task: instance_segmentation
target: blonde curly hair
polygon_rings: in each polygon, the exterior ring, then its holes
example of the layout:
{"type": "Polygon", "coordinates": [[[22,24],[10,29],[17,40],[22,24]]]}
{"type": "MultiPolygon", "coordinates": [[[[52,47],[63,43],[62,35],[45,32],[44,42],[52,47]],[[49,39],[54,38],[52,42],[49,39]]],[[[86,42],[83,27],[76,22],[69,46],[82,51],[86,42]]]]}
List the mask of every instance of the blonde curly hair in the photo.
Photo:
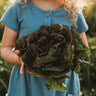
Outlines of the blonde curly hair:
{"type": "MultiPolygon", "coordinates": [[[[82,0],[56,0],[59,2],[63,4],[64,6],[64,10],[65,10],[69,13],[65,16],[68,16],[70,19],[72,23],[72,29],[76,29],[77,27],[76,23],[75,22],[77,21],[76,14],[80,11],[78,10],[82,9],[81,4],[82,0]]],[[[21,10],[21,9],[27,6],[28,0],[21,0],[26,4],[20,8],[20,12],[21,10]]]]}
{"type": "Polygon", "coordinates": [[[68,15],[67,15],[70,19],[72,23],[72,29],[76,29],[77,27],[76,23],[75,22],[77,21],[76,14],[79,13],[80,9],[82,9],[81,5],[81,1],[83,0],[57,0],[62,3],[63,3],[64,7],[64,11],[65,9],[68,13],[68,15]]]}

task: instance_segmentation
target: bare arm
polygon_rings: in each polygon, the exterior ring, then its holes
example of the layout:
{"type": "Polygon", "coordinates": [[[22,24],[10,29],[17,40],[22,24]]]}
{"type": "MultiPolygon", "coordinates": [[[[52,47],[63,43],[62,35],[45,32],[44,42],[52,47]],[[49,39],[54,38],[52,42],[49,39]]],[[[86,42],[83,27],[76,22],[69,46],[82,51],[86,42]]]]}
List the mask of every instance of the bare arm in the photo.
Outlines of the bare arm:
{"type": "Polygon", "coordinates": [[[89,47],[87,40],[86,34],[87,33],[83,32],[79,34],[85,44],[85,45],[89,47]]]}
{"type": "Polygon", "coordinates": [[[15,55],[17,54],[13,51],[12,50],[14,46],[18,36],[18,33],[11,29],[6,26],[5,27],[4,32],[2,40],[1,49],[1,55],[4,60],[11,64],[16,65],[21,65],[20,62],[18,55],[15,55]]]}

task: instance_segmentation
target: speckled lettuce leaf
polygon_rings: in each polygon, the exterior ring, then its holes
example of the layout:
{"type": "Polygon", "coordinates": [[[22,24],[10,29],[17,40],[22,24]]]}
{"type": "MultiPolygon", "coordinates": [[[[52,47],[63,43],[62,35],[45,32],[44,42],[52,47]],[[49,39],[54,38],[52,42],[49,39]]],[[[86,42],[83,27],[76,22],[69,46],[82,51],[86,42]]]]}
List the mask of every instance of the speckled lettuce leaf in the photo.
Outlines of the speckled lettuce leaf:
{"type": "Polygon", "coordinates": [[[66,85],[62,82],[58,83],[58,82],[55,78],[54,80],[52,76],[50,76],[47,78],[47,82],[46,87],[49,89],[47,90],[51,90],[51,88],[56,89],[54,90],[62,91],[62,92],[66,90],[67,90],[67,89],[66,85]]]}
{"type": "Polygon", "coordinates": [[[73,30],[70,30],[63,27],[62,25],[58,24],[54,24],[50,26],[43,25],[36,31],[26,36],[24,36],[16,41],[15,48],[16,50],[20,50],[22,58],[23,61],[29,71],[38,75],[45,75],[47,79],[47,82],[46,87],[49,89],[53,88],[59,91],[63,91],[67,90],[66,85],[64,85],[63,80],[67,79],[65,78],[70,78],[65,74],[68,73],[70,69],[73,71],[78,72],[76,73],[80,72],[80,64],[89,64],[90,62],[90,49],[86,46],[85,45],[80,37],[78,33],[73,30]]]}

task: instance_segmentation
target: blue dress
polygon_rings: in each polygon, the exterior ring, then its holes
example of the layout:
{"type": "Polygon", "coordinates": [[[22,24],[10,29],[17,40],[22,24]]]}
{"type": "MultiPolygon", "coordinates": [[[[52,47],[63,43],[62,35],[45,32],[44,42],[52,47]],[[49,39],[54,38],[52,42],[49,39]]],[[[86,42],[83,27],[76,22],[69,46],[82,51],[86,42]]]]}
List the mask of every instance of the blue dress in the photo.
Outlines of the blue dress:
{"type": "MultiPolygon", "coordinates": [[[[2,17],[0,21],[5,25],[15,31],[18,32],[18,38],[22,37],[23,36],[31,33],[39,29],[41,25],[45,25],[49,26],[53,24],[61,24],[65,27],[69,29],[71,29],[72,24],[69,18],[70,17],[64,17],[64,14],[68,13],[65,11],[63,7],[60,8],[56,10],[52,11],[53,10],[48,10],[46,11],[36,6],[29,0],[28,0],[28,4],[27,7],[26,7],[21,10],[21,14],[19,10],[21,6],[25,5],[24,4],[20,4],[16,1],[11,5],[2,17]],[[46,16],[46,15],[48,12],[50,16],[46,16]]],[[[66,85],[67,86],[67,90],[63,92],[57,91],[55,89],[51,89],[49,92],[45,86],[45,85],[47,82],[45,76],[44,78],[40,77],[36,77],[32,75],[29,74],[25,71],[24,75],[21,76],[20,73],[20,66],[14,66],[14,67],[11,74],[10,81],[9,85],[8,96],[81,96],[80,93],[80,86],[78,74],[73,71],[67,73],[68,76],[70,76],[70,79],[65,79],[64,82],[66,85]]],[[[81,11],[80,13],[77,14],[77,20],[76,25],[77,23],[78,27],[76,30],[76,32],[80,33],[84,32],[88,30],[88,27],[85,20],[83,15],[81,11]]]]}

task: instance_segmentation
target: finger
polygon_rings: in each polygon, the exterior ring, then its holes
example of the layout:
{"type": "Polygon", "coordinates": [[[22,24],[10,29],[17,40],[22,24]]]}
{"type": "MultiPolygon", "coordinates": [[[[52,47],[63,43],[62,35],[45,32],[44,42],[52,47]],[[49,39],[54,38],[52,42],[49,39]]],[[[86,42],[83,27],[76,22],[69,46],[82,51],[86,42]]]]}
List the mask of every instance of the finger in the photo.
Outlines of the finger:
{"type": "Polygon", "coordinates": [[[25,71],[24,63],[22,63],[20,70],[20,75],[23,75],[25,71]]]}
{"type": "Polygon", "coordinates": [[[20,55],[20,51],[19,50],[15,50],[15,53],[18,55],[20,55]]]}

